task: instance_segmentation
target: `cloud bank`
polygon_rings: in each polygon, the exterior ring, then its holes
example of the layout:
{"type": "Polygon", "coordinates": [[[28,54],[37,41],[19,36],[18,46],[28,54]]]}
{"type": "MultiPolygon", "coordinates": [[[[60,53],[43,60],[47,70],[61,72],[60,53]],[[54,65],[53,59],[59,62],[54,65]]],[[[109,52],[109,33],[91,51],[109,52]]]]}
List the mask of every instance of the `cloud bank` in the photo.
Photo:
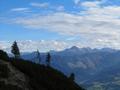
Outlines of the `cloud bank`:
{"type": "MultiPolygon", "coordinates": [[[[21,52],[32,52],[37,50],[38,48],[40,51],[41,52],[46,52],[52,50],[54,50],[59,51],[64,49],[68,47],[68,44],[66,42],[53,40],[49,41],[42,40],[36,41],[28,40],[24,40],[26,41],[16,41],[18,42],[18,46],[19,46],[21,52]]],[[[0,41],[0,49],[4,50],[8,52],[11,52],[11,47],[13,42],[11,41],[7,42],[9,41],[0,41]]]]}
{"type": "MultiPolygon", "coordinates": [[[[9,20],[15,24],[21,25],[26,28],[30,28],[40,30],[46,30],[49,32],[55,32],[61,35],[66,36],[74,37],[77,36],[80,38],[79,41],[76,40],[77,43],[72,44],[74,45],[75,44],[79,46],[85,46],[97,48],[101,47],[120,48],[120,6],[114,5],[105,5],[103,4],[107,1],[105,0],[88,1],[80,2],[80,0],[74,0],[74,2],[77,6],[79,4],[78,8],[79,7],[81,7],[85,10],[81,10],[76,14],[72,13],[63,11],[64,7],[62,6],[59,7],[59,10],[63,10],[61,12],[57,12],[49,13],[45,15],[44,16],[39,14],[31,16],[32,17],[20,17],[13,19],[9,20]]],[[[31,3],[32,6],[39,7],[45,7],[49,5],[46,3],[41,4],[35,3],[31,3]]],[[[15,9],[18,10],[23,10],[21,9],[15,9]]],[[[61,45],[60,49],[62,47],[62,43],[61,45]]],[[[72,45],[71,42],[70,44],[72,45]]],[[[60,41],[59,43],[61,43],[60,41]]],[[[59,44],[58,45],[59,47],[59,44]]],[[[54,48],[54,45],[53,46],[54,48]]]]}

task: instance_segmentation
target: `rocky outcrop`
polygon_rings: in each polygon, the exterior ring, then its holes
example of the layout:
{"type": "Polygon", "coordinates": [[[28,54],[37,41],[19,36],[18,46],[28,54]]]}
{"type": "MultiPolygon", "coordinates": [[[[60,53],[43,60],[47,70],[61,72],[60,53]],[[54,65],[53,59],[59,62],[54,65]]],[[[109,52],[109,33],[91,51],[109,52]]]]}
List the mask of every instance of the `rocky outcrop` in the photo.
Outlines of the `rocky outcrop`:
{"type": "Polygon", "coordinates": [[[25,74],[21,72],[11,65],[12,64],[3,60],[0,60],[0,90],[4,90],[2,89],[7,90],[29,90],[28,81],[28,80],[27,76],[23,75],[25,74]]]}

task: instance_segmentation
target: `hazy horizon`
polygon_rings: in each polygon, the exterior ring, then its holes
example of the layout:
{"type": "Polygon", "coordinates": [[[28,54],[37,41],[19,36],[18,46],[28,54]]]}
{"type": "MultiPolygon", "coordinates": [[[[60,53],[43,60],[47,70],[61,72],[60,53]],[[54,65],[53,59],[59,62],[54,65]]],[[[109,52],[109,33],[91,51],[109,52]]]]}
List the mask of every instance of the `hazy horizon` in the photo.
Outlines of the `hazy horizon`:
{"type": "MultiPolygon", "coordinates": [[[[116,51],[120,50],[120,49],[118,49],[110,47],[91,47],[85,46],[81,47],[76,45],[77,44],[70,44],[69,46],[69,44],[62,46],[62,44],[60,45],[56,44],[60,42],[58,41],[53,41],[52,39],[52,42],[50,41],[47,42],[47,44],[40,40],[38,41],[24,40],[26,41],[17,41],[17,43],[21,53],[25,53],[29,52],[27,53],[36,52],[38,50],[42,53],[47,53],[45,52],[53,51],[57,52],[66,50],[67,49],[72,49],[70,48],[74,49],[73,48],[77,49],[75,48],[80,49],[88,49],[89,51],[89,49],[93,50],[97,49],[98,50],[106,49],[107,50],[116,50],[116,51]],[[49,49],[48,47],[49,44],[49,49]]],[[[5,41],[0,41],[1,42],[2,42],[3,45],[0,45],[4,47],[0,47],[0,49],[1,49],[9,53],[11,53],[11,47],[13,43],[13,41],[8,41],[10,42],[5,41]]]]}

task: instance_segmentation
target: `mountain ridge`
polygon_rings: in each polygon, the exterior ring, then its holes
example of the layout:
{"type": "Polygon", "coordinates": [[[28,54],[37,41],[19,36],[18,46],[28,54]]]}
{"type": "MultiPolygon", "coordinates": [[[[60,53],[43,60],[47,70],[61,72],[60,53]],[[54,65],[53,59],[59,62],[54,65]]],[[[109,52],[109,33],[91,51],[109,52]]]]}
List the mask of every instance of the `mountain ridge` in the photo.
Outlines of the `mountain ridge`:
{"type": "MultiPolygon", "coordinates": [[[[81,85],[81,84],[86,87],[88,88],[93,86],[95,81],[99,82],[100,81],[101,83],[102,79],[98,77],[100,75],[104,77],[106,77],[106,75],[104,75],[103,71],[111,74],[108,76],[111,76],[113,71],[111,70],[110,72],[109,68],[114,68],[114,71],[117,71],[118,75],[120,72],[117,70],[119,70],[119,66],[120,62],[119,57],[120,59],[120,50],[111,49],[111,48],[93,49],[89,48],[85,48],[71,47],[73,48],[66,49],[63,51],[55,52],[55,51],[51,53],[52,59],[52,66],[57,69],[62,71],[65,75],[69,75],[71,72],[71,71],[75,73],[76,77],[76,82],[81,85]]],[[[42,60],[45,61],[45,57],[46,55],[45,53],[41,53],[42,60]]],[[[115,81],[114,78],[115,76],[116,78],[116,72],[111,79],[111,81],[109,82],[115,81]]],[[[35,54],[34,53],[29,56],[35,56],[35,54]]],[[[106,87],[107,89],[107,85],[102,88],[104,88],[106,87]]],[[[106,83],[108,82],[106,79],[106,83]]],[[[110,79],[110,78],[111,77],[107,78],[110,79]]],[[[94,90],[93,87],[92,90],[94,90]]],[[[45,62],[40,62],[43,63],[45,62]]],[[[26,57],[27,59],[27,56],[26,57]]]]}

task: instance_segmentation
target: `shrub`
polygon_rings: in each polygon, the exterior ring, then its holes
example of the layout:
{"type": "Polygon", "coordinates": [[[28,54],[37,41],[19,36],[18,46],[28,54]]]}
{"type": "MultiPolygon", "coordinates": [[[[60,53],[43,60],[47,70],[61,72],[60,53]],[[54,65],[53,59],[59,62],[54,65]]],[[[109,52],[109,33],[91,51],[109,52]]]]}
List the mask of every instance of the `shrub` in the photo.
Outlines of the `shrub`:
{"type": "Polygon", "coordinates": [[[9,70],[7,66],[8,65],[2,64],[0,64],[0,78],[7,78],[9,74],[9,70]]]}
{"type": "Polygon", "coordinates": [[[9,57],[8,56],[6,52],[2,50],[0,50],[0,59],[7,60],[8,60],[9,57]]]}

